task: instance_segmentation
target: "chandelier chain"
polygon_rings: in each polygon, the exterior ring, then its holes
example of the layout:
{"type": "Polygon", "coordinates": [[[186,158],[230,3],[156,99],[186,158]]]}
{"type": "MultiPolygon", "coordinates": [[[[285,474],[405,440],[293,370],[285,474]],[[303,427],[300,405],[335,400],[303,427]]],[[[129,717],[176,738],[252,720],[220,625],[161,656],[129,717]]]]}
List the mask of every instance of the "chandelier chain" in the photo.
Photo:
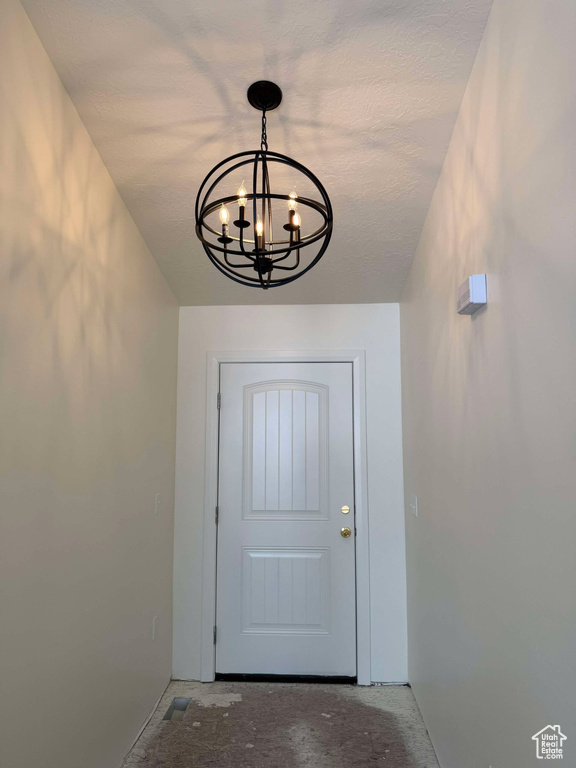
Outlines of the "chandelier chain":
{"type": "Polygon", "coordinates": [[[266,110],[262,110],[262,122],[261,145],[261,149],[264,151],[268,151],[268,146],[266,126],[267,119],[266,118],[266,110]]]}

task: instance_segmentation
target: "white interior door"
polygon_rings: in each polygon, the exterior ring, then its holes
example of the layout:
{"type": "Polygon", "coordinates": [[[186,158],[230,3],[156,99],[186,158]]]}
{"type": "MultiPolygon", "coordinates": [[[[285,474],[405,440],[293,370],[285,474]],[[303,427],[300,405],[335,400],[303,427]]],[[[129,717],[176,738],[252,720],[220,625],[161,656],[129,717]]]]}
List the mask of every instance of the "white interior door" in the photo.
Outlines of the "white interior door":
{"type": "Polygon", "coordinates": [[[220,425],[216,672],[237,674],[356,675],[356,628],[352,386],[352,366],[348,363],[262,363],[254,364],[222,364],[220,425]],[[342,527],[352,530],[349,538],[341,536],[342,527]]]}

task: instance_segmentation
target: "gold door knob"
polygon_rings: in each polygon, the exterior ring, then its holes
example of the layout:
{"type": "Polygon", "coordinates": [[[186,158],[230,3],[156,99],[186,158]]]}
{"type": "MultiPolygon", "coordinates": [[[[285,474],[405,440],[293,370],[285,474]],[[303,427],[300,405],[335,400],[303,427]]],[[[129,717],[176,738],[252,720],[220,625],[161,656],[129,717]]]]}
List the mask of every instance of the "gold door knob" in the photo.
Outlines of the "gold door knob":
{"type": "Polygon", "coordinates": [[[351,529],[348,527],[342,527],[341,530],[341,536],[345,538],[347,538],[351,536],[351,529]]]}

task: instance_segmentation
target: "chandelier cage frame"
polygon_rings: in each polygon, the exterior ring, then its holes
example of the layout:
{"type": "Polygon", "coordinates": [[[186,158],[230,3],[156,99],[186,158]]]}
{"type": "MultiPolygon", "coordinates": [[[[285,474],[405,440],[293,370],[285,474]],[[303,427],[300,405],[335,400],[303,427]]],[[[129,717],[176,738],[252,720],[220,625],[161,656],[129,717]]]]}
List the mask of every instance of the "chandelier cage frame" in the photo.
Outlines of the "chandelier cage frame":
{"type": "Polygon", "coordinates": [[[238,153],[224,159],[213,168],[204,179],[197,194],[195,207],[196,233],[212,263],[225,275],[236,282],[251,287],[267,288],[285,285],[299,278],[315,266],[326,251],[332,235],[333,215],[330,199],[320,180],[307,168],[296,160],[268,149],[266,126],[266,112],[280,104],[282,94],[277,85],[262,80],[248,88],[248,101],[262,112],[261,148],[238,153]],[[288,166],[309,180],[319,194],[321,201],[312,198],[271,192],[269,166],[275,164],[288,166]],[[252,188],[239,198],[239,194],[211,199],[212,193],[227,177],[251,165],[252,188]],[[286,201],[289,211],[288,221],[282,227],[281,239],[273,237],[272,201],[286,201]],[[301,205],[318,213],[322,224],[310,233],[302,235],[300,215],[294,216],[296,207],[301,205]],[[232,222],[236,230],[234,234],[230,232],[228,205],[239,203],[240,199],[244,200],[244,206],[239,205],[238,219],[232,222]],[[304,263],[300,251],[316,243],[321,243],[318,251],[309,263],[304,263]],[[209,216],[226,208],[220,232],[206,220],[209,216]],[[246,210],[251,210],[252,222],[246,219],[246,210]],[[246,273],[247,268],[256,271],[255,277],[246,273]]]}

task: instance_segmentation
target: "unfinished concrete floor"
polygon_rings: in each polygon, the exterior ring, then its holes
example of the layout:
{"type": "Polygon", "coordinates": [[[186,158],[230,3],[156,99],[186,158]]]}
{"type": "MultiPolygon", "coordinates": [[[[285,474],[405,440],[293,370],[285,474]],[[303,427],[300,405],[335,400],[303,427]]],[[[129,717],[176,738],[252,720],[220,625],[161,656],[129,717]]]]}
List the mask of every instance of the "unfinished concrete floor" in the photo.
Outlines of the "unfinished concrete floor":
{"type": "Polygon", "coordinates": [[[362,687],[318,684],[212,683],[172,682],[143,734],[125,761],[126,768],[286,768],[362,768],[370,766],[384,766],[388,768],[438,768],[438,763],[411,690],[405,686],[362,687]],[[163,720],[175,697],[191,698],[190,703],[178,720],[163,720]]]}

